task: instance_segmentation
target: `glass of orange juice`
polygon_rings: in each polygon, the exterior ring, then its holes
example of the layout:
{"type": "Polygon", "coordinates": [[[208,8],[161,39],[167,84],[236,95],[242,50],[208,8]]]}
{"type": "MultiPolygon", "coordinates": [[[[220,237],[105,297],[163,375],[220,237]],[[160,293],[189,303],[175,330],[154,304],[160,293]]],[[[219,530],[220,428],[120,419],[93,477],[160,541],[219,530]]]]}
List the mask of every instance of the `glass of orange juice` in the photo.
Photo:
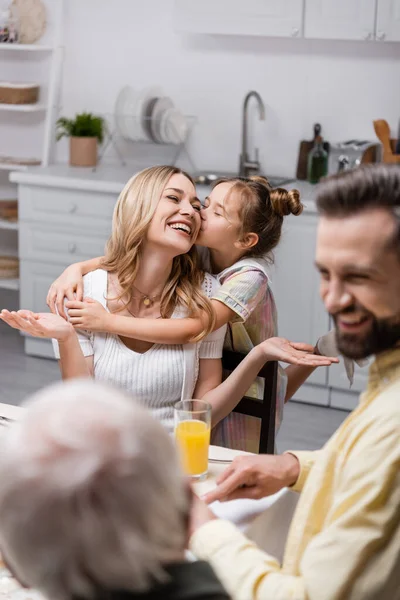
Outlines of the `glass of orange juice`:
{"type": "Polygon", "coordinates": [[[199,400],[183,400],[174,405],[175,438],[181,458],[182,465],[185,473],[189,476],[195,479],[203,478],[207,475],[208,465],[208,455],[210,440],[211,418],[211,405],[205,401],[199,400]]]}

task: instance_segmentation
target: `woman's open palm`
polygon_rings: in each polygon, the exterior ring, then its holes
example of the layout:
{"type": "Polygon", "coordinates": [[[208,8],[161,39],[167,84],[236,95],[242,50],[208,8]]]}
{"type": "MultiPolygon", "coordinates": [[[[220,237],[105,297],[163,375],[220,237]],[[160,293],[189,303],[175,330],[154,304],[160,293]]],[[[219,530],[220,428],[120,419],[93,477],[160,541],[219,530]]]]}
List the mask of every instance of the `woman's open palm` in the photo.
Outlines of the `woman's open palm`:
{"type": "Polygon", "coordinates": [[[13,312],[3,309],[0,314],[0,318],[9,325],[14,328],[25,332],[35,337],[44,338],[54,338],[61,341],[67,338],[74,331],[72,326],[68,321],[64,320],[61,316],[50,313],[34,313],[28,310],[20,310],[17,312],[13,312]]]}
{"type": "Polygon", "coordinates": [[[284,338],[274,337],[266,340],[259,345],[265,354],[266,360],[273,361],[275,360],[285,362],[289,364],[294,364],[312,367],[327,366],[340,361],[335,357],[327,357],[314,354],[314,347],[308,344],[292,342],[284,338]]]}

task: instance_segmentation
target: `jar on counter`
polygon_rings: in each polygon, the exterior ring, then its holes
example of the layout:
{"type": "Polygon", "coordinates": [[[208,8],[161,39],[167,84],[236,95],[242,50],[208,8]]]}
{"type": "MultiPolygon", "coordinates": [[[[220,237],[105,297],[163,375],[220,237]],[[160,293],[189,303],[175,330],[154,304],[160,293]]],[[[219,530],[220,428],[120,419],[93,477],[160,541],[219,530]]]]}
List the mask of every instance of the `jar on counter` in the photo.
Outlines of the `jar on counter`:
{"type": "Polygon", "coordinates": [[[19,39],[19,22],[18,17],[15,11],[12,11],[8,8],[0,10],[0,43],[18,43],[19,39]]]}

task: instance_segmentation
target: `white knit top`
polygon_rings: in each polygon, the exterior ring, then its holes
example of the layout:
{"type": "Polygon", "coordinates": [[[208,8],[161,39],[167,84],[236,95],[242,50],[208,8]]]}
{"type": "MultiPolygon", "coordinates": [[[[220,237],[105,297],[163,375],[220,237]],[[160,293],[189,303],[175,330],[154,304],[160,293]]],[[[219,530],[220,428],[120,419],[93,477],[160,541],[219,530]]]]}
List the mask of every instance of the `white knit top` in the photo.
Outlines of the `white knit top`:
{"type": "MultiPolygon", "coordinates": [[[[196,344],[170,345],[154,344],[147,352],[139,353],[127,348],[117,335],[102,333],[78,332],[79,340],[84,356],[94,356],[94,378],[117,385],[132,393],[139,402],[148,407],[159,420],[171,431],[173,427],[173,405],[180,400],[192,397],[198,375],[199,359],[221,358],[226,329],[226,325],[196,344]]],[[[84,276],[84,296],[93,298],[99,302],[108,310],[106,305],[108,273],[100,269],[84,276]]],[[[203,285],[204,294],[210,297],[217,291],[219,284],[212,276],[206,273],[203,285]]],[[[176,309],[171,318],[181,318],[185,316],[182,310],[176,309]]],[[[53,341],[56,358],[59,358],[58,342],[53,341]]]]}

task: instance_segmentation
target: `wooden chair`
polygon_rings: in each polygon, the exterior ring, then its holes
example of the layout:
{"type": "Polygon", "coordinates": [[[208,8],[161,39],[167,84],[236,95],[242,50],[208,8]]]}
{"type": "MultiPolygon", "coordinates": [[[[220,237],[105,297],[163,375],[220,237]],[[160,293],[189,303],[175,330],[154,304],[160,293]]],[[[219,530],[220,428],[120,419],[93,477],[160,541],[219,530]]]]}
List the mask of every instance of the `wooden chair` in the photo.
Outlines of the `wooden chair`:
{"type": "MultiPolygon", "coordinates": [[[[264,378],[264,394],[262,400],[244,396],[234,410],[236,412],[261,419],[261,425],[259,449],[259,454],[263,453],[274,454],[275,448],[275,424],[276,402],[278,362],[267,362],[259,372],[258,376],[264,378]]],[[[223,368],[229,371],[233,371],[246,356],[238,352],[224,350],[222,360],[223,368]]]]}

